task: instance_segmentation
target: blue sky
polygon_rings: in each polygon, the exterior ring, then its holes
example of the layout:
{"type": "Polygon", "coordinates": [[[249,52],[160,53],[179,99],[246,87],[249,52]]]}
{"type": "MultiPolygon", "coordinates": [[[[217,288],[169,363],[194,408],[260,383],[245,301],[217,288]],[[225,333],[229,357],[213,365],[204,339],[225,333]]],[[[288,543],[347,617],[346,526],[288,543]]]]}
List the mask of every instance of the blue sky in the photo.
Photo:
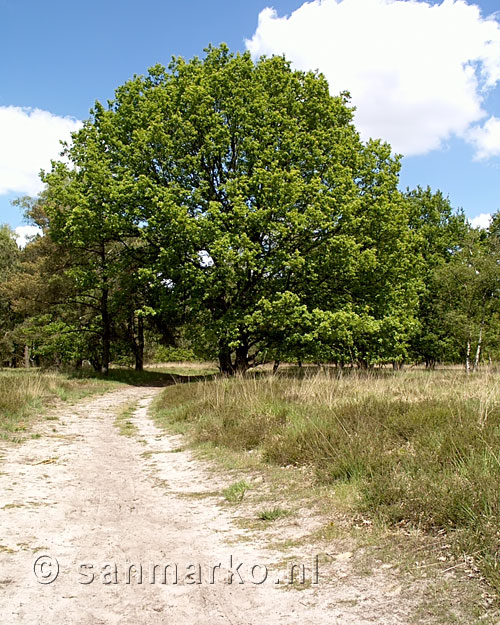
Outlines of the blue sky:
{"type": "Polygon", "coordinates": [[[175,2],[164,0],[100,0],[74,1],[0,0],[0,221],[16,227],[24,223],[21,213],[9,203],[15,197],[38,192],[37,170],[48,165],[48,159],[57,156],[57,142],[84,120],[94,101],[112,99],[114,89],[136,73],[141,74],[157,62],[168,64],[172,55],[202,55],[207,44],[225,42],[234,50],[250,49],[253,55],[285,53],[299,69],[319,68],[329,79],[333,93],[348,88],[357,107],[356,123],[364,138],[375,135],[390,141],[395,150],[404,154],[400,187],[430,186],[449,195],[454,207],[463,207],[470,218],[500,210],[500,16],[487,18],[500,8],[497,0],[438,0],[317,0],[307,3],[289,0],[249,0],[240,3],[228,0],[175,2]]]}

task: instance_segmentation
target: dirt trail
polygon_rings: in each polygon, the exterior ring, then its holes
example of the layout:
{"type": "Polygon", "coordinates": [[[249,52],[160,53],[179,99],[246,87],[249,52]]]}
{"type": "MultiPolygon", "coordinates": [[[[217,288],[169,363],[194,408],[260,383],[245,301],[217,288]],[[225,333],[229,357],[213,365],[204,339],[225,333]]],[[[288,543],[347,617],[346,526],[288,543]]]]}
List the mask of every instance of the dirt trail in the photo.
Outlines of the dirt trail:
{"type": "Polygon", "coordinates": [[[16,447],[3,446],[0,481],[0,621],[6,625],[33,624],[130,625],[203,622],[207,624],[304,623],[356,625],[409,623],[403,601],[386,577],[367,576],[352,584],[319,564],[319,585],[314,585],[312,553],[304,553],[301,563],[306,564],[306,587],[299,589],[283,583],[283,553],[274,553],[253,541],[237,541],[243,530],[236,528],[230,507],[218,505],[222,499],[216,495],[229,481],[181,449],[182,438],[160,432],[148,417],[147,409],[158,389],[128,388],[58,409],[37,428],[41,436],[16,447]],[[131,419],[138,430],[133,438],[120,435],[114,423],[117,410],[134,401],[139,402],[131,419]],[[159,569],[152,584],[152,565],[178,564],[178,584],[170,568],[164,585],[159,569]],[[127,584],[129,562],[143,565],[143,584],[133,575],[127,584]],[[58,560],[59,577],[46,585],[56,570],[56,563],[36,559],[47,555],[58,560]],[[234,577],[229,585],[231,555],[234,577]],[[274,583],[279,571],[282,584],[274,583]],[[268,566],[268,579],[262,583],[265,571],[268,566]]]}

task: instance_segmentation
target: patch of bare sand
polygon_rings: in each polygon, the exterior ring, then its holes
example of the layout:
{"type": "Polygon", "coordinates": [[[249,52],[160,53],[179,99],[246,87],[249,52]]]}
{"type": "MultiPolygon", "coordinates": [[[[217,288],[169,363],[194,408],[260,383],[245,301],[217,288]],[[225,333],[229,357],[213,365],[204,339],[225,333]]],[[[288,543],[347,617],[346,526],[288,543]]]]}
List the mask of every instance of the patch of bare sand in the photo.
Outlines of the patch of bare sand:
{"type": "MultiPolygon", "coordinates": [[[[267,549],[257,541],[234,541],[246,531],[237,527],[235,515],[228,507],[219,505],[223,498],[218,494],[227,484],[223,477],[182,449],[182,437],[165,434],[147,416],[148,406],[159,389],[131,388],[105,394],[53,412],[60,419],[44,422],[37,427],[41,437],[17,446],[4,446],[0,473],[0,621],[9,625],[32,624],[130,625],[202,622],[210,624],[299,623],[366,625],[408,623],[408,606],[394,571],[381,569],[371,575],[357,576],[350,569],[351,553],[320,557],[318,585],[313,566],[315,552],[309,548],[294,554],[305,567],[306,584],[289,585],[290,567],[283,568],[283,553],[267,549]],[[135,401],[139,402],[131,419],[139,432],[132,438],[120,435],[113,423],[119,407],[135,401]],[[40,584],[34,573],[34,561],[44,554],[58,559],[59,575],[51,584],[40,584]],[[177,564],[178,583],[174,585],[173,566],[168,570],[165,585],[159,568],[152,584],[152,565],[164,566],[177,564]],[[127,575],[130,562],[143,565],[142,585],[136,575],[127,575]]],[[[57,564],[39,562],[35,569],[42,581],[48,581],[57,564]]]]}

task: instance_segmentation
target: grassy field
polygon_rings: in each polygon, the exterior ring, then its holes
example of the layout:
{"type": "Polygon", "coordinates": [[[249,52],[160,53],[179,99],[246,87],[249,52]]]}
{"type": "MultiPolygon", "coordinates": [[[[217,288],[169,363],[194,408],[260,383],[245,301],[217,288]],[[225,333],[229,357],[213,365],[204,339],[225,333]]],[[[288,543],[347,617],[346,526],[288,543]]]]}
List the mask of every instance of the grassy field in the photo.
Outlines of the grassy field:
{"type": "Polygon", "coordinates": [[[158,399],[155,408],[157,419],[166,427],[187,433],[195,444],[207,445],[233,453],[252,450],[251,461],[255,467],[256,457],[263,466],[298,466],[313,471],[317,485],[341,492],[353,515],[361,514],[386,525],[446,537],[456,554],[468,554],[494,588],[500,591],[500,373],[486,371],[467,377],[459,370],[393,372],[388,370],[369,373],[348,372],[340,376],[333,371],[312,372],[299,376],[290,371],[277,376],[263,374],[231,379],[220,378],[167,388],[158,399]]]}
{"type": "Polygon", "coordinates": [[[0,370],[0,439],[19,441],[29,432],[30,424],[35,417],[46,407],[56,400],[67,401],[106,391],[110,388],[117,386],[117,382],[91,378],[81,378],[58,372],[43,372],[36,370],[0,370]]]}
{"type": "Polygon", "coordinates": [[[139,372],[125,368],[112,368],[107,377],[89,370],[84,370],[69,372],[43,371],[36,369],[0,369],[0,439],[18,441],[29,433],[31,421],[46,407],[53,404],[55,400],[68,401],[103,392],[112,388],[116,388],[121,384],[143,386],[164,386],[175,383],[188,381],[202,375],[208,375],[216,370],[207,365],[175,364],[166,364],[139,372]]]}

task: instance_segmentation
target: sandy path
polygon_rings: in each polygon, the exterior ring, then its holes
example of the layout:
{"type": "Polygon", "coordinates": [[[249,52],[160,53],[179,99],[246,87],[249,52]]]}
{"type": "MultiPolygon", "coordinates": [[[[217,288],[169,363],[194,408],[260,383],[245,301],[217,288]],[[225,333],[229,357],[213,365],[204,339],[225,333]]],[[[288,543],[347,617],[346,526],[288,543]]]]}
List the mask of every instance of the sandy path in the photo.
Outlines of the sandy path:
{"type": "MultiPolygon", "coordinates": [[[[37,429],[42,436],[18,446],[4,446],[0,452],[4,457],[0,467],[0,620],[1,624],[130,624],[203,623],[210,624],[299,623],[307,622],[350,625],[408,623],[400,596],[387,587],[387,579],[364,578],[352,584],[335,577],[335,569],[320,570],[319,584],[299,590],[274,583],[279,570],[283,573],[283,553],[274,553],[253,542],[238,541],[238,534],[230,508],[218,505],[218,495],[203,497],[199,494],[219,492],[228,482],[223,475],[214,476],[209,466],[196,460],[186,451],[171,452],[182,445],[181,437],[165,435],[147,418],[147,407],[159,389],[128,388],[58,409],[54,414],[59,420],[42,421],[37,429]],[[139,430],[134,438],[120,435],[113,421],[120,406],[132,401],[139,401],[132,420],[139,430]],[[59,575],[51,584],[40,584],[34,573],[34,561],[45,555],[58,559],[59,575]],[[151,583],[153,565],[178,564],[178,584],[174,584],[170,568],[165,585],[158,569],[156,583],[151,583]],[[128,564],[134,562],[143,566],[143,584],[133,575],[127,584],[128,564]],[[231,555],[234,575],[229,585],[231,555]],[[239,562],[243,585],[235,570],[239,562]],[[262,584],[265,570],[268,566],[268,579],[262,584]]],[[[57,565],[38,562],[35,568],[41,581],[49,581],[57,565]]],[[[303,553],[308,582],[313,581],[312,553],[303,553]]]]}

